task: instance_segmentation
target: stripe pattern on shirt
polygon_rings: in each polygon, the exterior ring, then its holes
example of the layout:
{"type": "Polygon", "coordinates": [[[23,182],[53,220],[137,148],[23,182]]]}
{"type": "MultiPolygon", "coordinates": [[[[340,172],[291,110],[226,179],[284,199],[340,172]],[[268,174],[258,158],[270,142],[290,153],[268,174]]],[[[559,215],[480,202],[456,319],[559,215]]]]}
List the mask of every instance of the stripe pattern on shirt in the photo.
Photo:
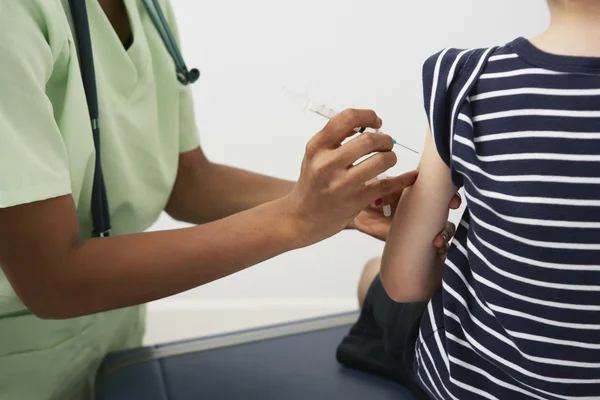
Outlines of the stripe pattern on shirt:
{"type": "Polygon", "coordinates": [[[535,64],[510,45],[478,53],[486,58],[470,78],[463,73],[474,52],[448,48],[427,60],[423,67],[425,107],[437,149],[442,159],[449,165],[454,183],[464,188],[467,207],[445,263],[442,289],[431,301],[423,318],[417,343],[415,369],[424,389],[435,399],[600,399],[600,75],[571,72],[535,64]]]}

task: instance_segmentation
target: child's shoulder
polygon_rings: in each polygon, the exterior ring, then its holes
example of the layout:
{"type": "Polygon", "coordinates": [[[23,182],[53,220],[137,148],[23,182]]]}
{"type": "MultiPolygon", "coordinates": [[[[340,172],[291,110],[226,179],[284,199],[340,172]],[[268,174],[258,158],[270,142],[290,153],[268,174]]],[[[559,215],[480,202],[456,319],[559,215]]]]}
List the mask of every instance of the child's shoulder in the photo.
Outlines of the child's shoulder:
{"type": "Polygon", "coordinates": [[[428,57],[422,65],[422,79],[427,112],[432,105],[431,102],[443,101],[450,102],[457,97],[461,97],[461,93],[473,85],[485,69],[489,61],[511,58],[517,56],[511,42],[505,45],[486,48],[474,48],[470,49],[456,48],[445,48],[428,57]]]}
{"type": "Polygon", "coordinates": [[[422,68],[422,72],[424,81],[429,81],[438,80],[443,77],[447,78],[448,87],[455,77],[456,78],[465,74],[465,71],[471,71],[485,65],[488,60],[493,59],[512,56],[515,53],[510,44],[500,46],[495,46],[487,48],[474,48],[470,49],[458,48],[445,48],[428,57],[423,63],[422,68]]]}
{"type": "Polygon", "coordinates": [[[508,45],[485,48],[464,49],[458,48],[446,48],[428,57],[423,64],[422,71],[424,107],[427,115],[431,132],[434,137],[439,154],[446,164],[450,166],[451,138],[455,120],[459,119],[459,114],[471,90],[485,70],[488,61],[497,58],[509,57],[515,51],[508,45]]]}
{"type": "Polygon", "coordinates": [[[422,75],[425,88],[429,88],[436,83],[445,82],[445,90],[449,89],[452,83],[462,78],[463,81],[468,80],[474,73],[476,74],[484,68],[489,61],[505,59],[516,57],[514,45],[522,38],[519,38],[506,44],[484,48],[473,48],[469,49],[450,47],[439,51],[425,59],[422,66],[422,75]]]}

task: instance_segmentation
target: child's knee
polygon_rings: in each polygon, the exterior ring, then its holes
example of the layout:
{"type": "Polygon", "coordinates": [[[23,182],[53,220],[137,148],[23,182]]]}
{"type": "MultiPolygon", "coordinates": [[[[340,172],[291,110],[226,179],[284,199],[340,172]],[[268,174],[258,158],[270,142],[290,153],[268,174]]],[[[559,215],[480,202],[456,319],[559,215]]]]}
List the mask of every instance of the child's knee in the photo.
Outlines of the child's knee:
{"type": "Polygon", "coordinates": [[[381,262],[381,258],[379,257],[371,260],[366,263],[364,267],[359,281],[358,288],[358,299],[360,308],[362,308],[366,297],[367,292],[373,281],[378,274],[380,269],[381,262]]]}

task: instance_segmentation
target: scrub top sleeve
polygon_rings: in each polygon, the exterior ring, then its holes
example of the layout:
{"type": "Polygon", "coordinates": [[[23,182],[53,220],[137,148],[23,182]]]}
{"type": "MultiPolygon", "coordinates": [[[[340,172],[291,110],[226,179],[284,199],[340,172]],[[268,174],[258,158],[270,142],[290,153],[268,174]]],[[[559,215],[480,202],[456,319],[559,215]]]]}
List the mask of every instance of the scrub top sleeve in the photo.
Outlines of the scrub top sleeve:
{"type": "MultiPolygon", "coordinates": [[[[4,208],[60,196],[72,193],[67,154],[63,139],[54,118],[53,107],[45,91],[46,85],[51,76],[55,59],[55,55],[34,13],[20,2],[10,2],[0,14],[0,208],[4,208]]],[[[63,47],[67,42],[56,48],[63,47]]]]}
{"type": "Polygon", "coordinates": [[[194,106],[191,88],[187,87],[180,93],[180,115],[179,148],[179,152],[182,153],[193,150],[199,146],[199,137],[194,112],[194,106]]]}
{"type": "MultiPolygon", "coordinates": [[[[179,150],[181,154],[199,147],[199,137],[196,123],[193,96],[191,89],[192,85],[183,86],[180,93],[179,134],[179,150]]],[[[166,0],[163,5],[165,16],[173,32],[176,41],[181,50],[181,44],[177,22],[170,1],[166,0]]],[[[189,64],[187,68],[192,68],[189,64]]],[[[180,51],[185,54],[183,50],[180,51]]]]}

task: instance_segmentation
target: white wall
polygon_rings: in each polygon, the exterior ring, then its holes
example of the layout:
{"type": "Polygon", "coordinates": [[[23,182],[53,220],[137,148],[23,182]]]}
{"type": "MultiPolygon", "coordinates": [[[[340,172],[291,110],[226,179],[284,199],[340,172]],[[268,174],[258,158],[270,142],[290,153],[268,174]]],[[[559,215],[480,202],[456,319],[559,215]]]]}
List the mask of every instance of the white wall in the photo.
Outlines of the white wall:
{"type": "MultiPolygon", "coordinates": [[[[183,42],[183,50],[188,66],[197,66],[203,75],[194,88],[196,111],[203,147],[211,160],[288,179],[297,177],[306,141],[325,123],[317,117],[306,113],[280,94],[283,85],[310,92],[313,98],[340,109],[347,107],[374,108],[383,119],[385,130],[410,147],[421,149],[425,127],[419,70],[425,58],[447,46],[468,48],[501,44],[519,36],[530,36],[542,30],[549,18],[542,0],[429,0],[411,1],[389,0],[315,0],[293,1],[267,0],[172,0],[183,42]]],[[[226,279],[151,305],[149,324],[149,341],[171,338],[157,328],[163,321],[177,327],[170,335],[183,336],[259,323],[268,313],[250,311],[270,310],[272,316],[268,321],[354,307],[355,286],[363,263],[381,252],[383,244],[354,232],[343,233],[311,248],[284,255],[226,279]]],[[[398,166],[391,172],[402,172],[415,167],[419,158],[400,149],[398,166]]],[[[153,229],[170,229],[181,226],[163,216],[153,229]]]]}

